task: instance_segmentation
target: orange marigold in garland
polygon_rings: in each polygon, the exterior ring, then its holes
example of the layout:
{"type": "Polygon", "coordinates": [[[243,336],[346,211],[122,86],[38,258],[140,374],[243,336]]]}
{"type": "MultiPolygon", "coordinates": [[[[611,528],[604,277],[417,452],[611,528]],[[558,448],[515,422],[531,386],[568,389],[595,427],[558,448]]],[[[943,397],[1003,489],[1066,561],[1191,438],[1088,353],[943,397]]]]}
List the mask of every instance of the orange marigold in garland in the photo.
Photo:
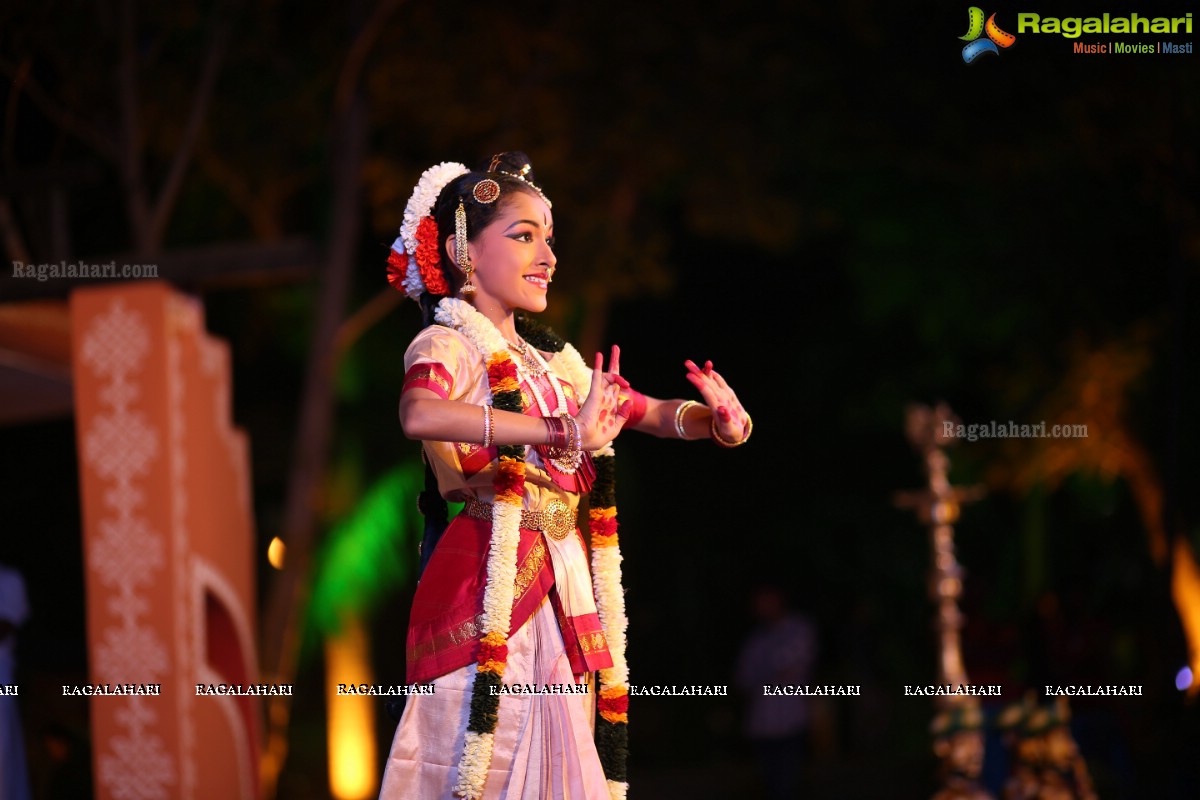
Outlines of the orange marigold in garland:
{"type": "Polygon", "coordinates": [[[515,378],[504,378],[496,382],[493,394],[503,396],[507,393],[511,393],[514,398],[513,405],[518,406],[523,405],[524,394],[519,390],[519,381],[515,378]]]}
{"type": "Polygon", "coordinates": [[[602,690],[601,696],[598,700],[598,708],[602,717],[610,722],[627,722],[627,716],[629,704],[629,696],[622,691],[618,693],[614,692],[611,696],[606,696],[606,690],[602,690]]]}
{"type": "Polygon", "coordinates": [[[618,538],[616,534],[609,536],[597,534],[593,531],[591,539],[591,543],[593,548],[612,547],[617,546],[618,542],[618,538]]]}
{"type": "Polygon", "coordinates": [[[497,474],[494,480],[494,485],[497,502],[505,502],[519,504],[523,495],[525,476],[524,462],[507,457],[500,457],[497,474]]]}

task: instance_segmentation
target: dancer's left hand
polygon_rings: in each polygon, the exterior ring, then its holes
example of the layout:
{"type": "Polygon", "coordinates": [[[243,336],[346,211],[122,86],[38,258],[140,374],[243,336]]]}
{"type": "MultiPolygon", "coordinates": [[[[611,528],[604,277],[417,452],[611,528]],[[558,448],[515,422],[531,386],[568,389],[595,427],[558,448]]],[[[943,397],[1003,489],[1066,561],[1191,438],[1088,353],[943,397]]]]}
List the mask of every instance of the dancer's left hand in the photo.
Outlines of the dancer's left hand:
{"type": "Polygon", "coordinates": [[[721,437],[728,442],[739,443],[748,436],[750,425],[750,418],[734,392],[721,375],[714,370],[711,361],[706,361],[703,369],[690,360],[684,362],[688,370],[687,378],[698,390],[713,414],[714,424],[721,437]]]}

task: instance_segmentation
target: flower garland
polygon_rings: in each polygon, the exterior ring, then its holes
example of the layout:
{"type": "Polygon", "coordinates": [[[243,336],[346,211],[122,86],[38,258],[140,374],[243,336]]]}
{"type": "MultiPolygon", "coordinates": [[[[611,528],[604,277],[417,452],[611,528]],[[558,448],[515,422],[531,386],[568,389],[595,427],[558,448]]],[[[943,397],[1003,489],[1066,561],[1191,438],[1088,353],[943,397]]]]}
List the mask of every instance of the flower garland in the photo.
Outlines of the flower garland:
{"type": "MultiPolygon", "coordinates": [[[[501,445],[494,487],[496,491],[491,542],[488,556],[481,638],[464,747],[454,794],[473,800],[482,796],[492,757],[499,707],[499,692],[490,688],[499,685],[507,660],[507,635],[510,628],[525,472],[525,445],[501,445]]],[[[620,553],[617,545],[613,471],[614,458],[611,443],[596,451],[597,479],[590,496],[593,504],[593,583],[599,615],[615,666],[601,671],[600,716],[596,731],[597,748],[612,800],[624,800],[626,793],[628,671],[625,656],[626,619],[620,580],[620,553]]],[[[516,363],[509,354],[507,344],[493,324],[465,301],[447,297],[438,303],[434,320],[461,332],[485,358],[493,408],[523,413],[516,363]]],[[[543,328],[554,339],[550,342],[530,331],[536,347],[559,351],[582,403],[590,386],[590,372],[575,349],[543,328]]]]}
{"type": "MultiPolygon", "coordinates": [[[[622,560],[617,535],[618,526],[615,499],[615,455],[610,441],[592,455],[597,476],[589,497],[589,526],[591,533],[593,586],[599,615],[614,666],[600,670],[600,689],[598,693],[599,718],[595,731],[596,745],[612,800],[624,800],[627,792],[629,673],[625,656],[627,623],[620,565],[622,560]]],[[[591,387],[591,372],[576,349],[549,329],[519,315],[517,319],[519,334],[538,349],[559,353],[570,380],[579,394],[582,405],[591,387]]]]}
{"type": "MultiPolygon", "coordinates": [[[[494,481],[495,495],[492,533],[487,562],[487,582],[484,590],[482,628],[484,632],[477,657],[478,667],[473,685],[466,739],[454,792],[457,796],[474,800],[482,796],[491,761],[499,708],[499,686],[506,665],[508,632],[510,628],[525,476],[525,447],[521,445],[500,445],[498,467],[494,481]]],[[[493,405],[496,409],[521,413],[523,408],[516,366],[508,352],[506,342],[489,320],[464,301],[448,298],[439,302],[435,315],[437,322],[460,331],[484,355],[493,405]]]]}
{"type": "Polygon", "coordinates": [[[469,172],[465,165],[455,162],[445,162],[428,168],[421,176],[406,206],[399,237],[394,241],[389,259],[388,279],[393,287],[403,291],[412,299],[418,300],[422,292],[438,295],[448,295],[449,288],[439,266],[436,223],[430,215],[438,197],[444,187],[452,181],[469,172]]]}

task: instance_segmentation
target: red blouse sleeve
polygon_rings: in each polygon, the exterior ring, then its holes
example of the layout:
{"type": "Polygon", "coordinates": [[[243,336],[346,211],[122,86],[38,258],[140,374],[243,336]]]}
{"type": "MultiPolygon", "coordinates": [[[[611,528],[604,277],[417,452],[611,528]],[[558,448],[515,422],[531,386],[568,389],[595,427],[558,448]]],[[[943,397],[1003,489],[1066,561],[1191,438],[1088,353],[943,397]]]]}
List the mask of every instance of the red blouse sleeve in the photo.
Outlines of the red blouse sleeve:
{"type": "Polygon", "coordinates": [[[431,362],[422,362],[413,365],[406,373],[401,391],[401,395],[413,388],[423,388],[434,392],[442,399],[448,399],[453,387],[453,378],[447,370],[441,363],[431,362]]]}

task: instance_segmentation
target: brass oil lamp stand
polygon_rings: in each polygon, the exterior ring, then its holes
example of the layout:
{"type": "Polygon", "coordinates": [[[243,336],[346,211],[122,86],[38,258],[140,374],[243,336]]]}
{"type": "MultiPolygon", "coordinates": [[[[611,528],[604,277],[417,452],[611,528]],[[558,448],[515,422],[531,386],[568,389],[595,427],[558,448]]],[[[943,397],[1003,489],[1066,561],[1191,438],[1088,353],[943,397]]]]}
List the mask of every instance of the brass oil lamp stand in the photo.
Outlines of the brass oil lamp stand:
{"type": "Polygon", "coordinates": [[[983,715],[978,696],[954,691],[969,684],[962,654],[961,632],[965,619],[959,607],[963,584],[963,571],[956,558],[953,527],[959,516],[962,504],[978,499],[984,493],[980,487],[953,487],[948,478],[949,460],[944,449],[956,441],[947,433],[959,423],[946,404],[933,407],[914,405],[907,410],[906,435],[925,463],[928,485],[924,490],[897,493],[895,503],[898,507],[913,509],[922,523],[929,528],[932,551],[929,591],[936,608],[935,626],[938,642],[938,681],[948,691],[935,697],[936,714],[931,725],[934,752],[939,758],[940,787],[933,800],[992,800],[978,782],[982,769],[984,750],[983,715]]]}

